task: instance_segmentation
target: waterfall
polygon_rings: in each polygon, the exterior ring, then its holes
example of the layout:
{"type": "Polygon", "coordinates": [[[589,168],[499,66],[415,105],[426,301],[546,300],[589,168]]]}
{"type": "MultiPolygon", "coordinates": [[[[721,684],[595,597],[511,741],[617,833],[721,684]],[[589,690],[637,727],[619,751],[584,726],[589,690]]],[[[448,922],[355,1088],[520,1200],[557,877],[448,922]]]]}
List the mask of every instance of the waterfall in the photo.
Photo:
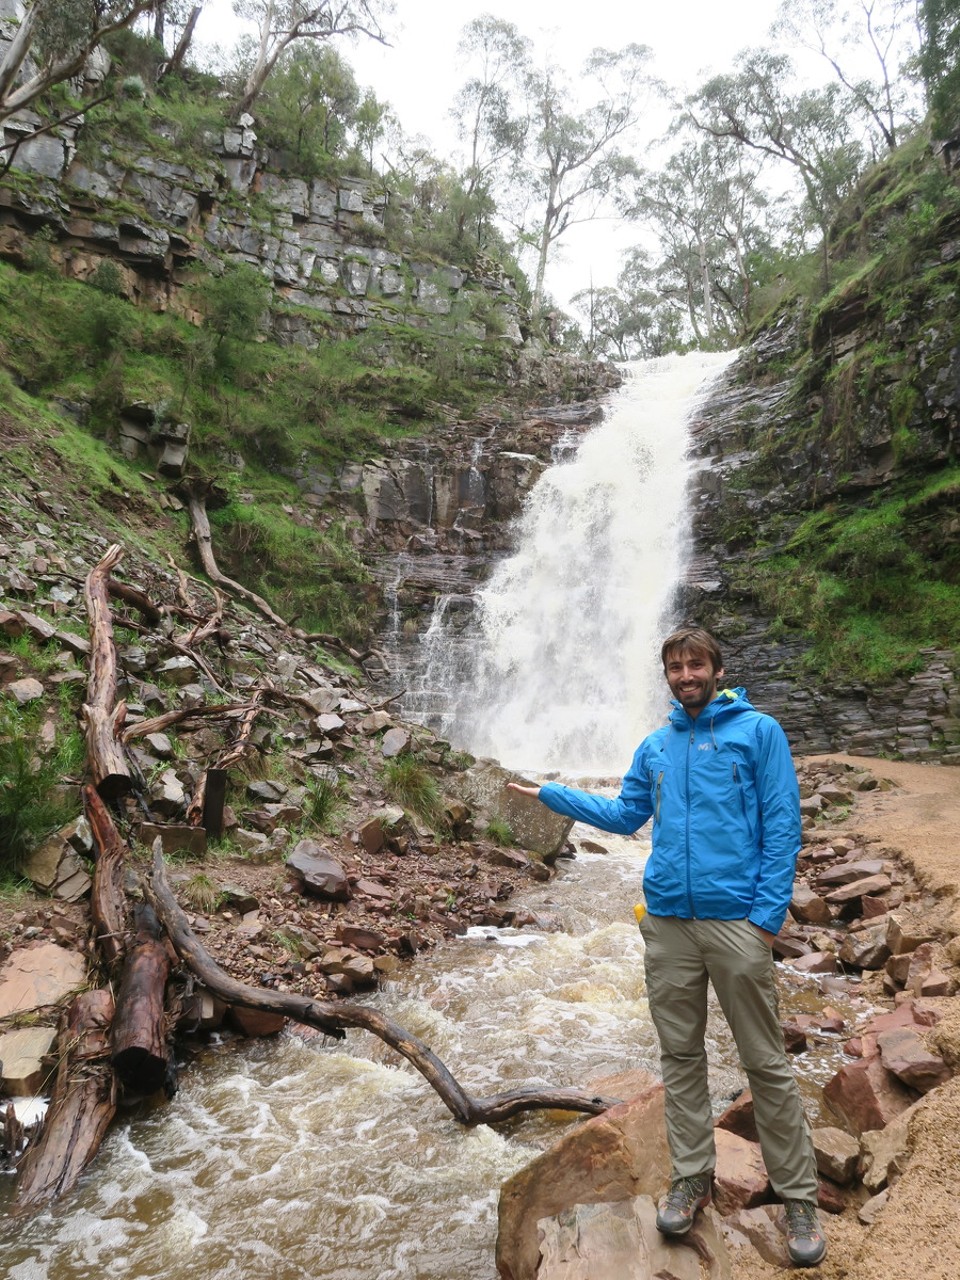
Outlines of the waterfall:
{"type": "Polygon", "coordinates": [[[546,471],[531,490],[518,525],[515,552],[499,563],[487,585],[478,593],[474,635],[467,649],[462,634],[446,634],[439,623],[430,637],[429,682],[434,691],[442,690],[448,704],[443,729],[457,745],[517,769],[600,775],[623,773],[640,738],[660,721],[668,703],[659,662],[659,648],[687,547],[688,422],[693,408],[733,355],[696,353],[628,365],[624,386],[612,399],[604,421],[584,437],[574,453],[546,471]]]}

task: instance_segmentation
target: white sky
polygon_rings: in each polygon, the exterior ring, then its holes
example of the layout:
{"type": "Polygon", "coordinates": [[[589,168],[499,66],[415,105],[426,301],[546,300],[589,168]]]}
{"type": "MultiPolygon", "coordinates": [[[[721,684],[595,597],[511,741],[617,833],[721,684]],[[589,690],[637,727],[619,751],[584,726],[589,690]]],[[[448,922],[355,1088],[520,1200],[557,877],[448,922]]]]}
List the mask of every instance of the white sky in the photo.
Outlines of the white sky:
{"type": "MultiPolygon", "coordinates": [[[[371,86],[379,99],[390,102],[407,135],[424,134],[437,154],[451,156],[457,143],[448,112],[458,89],[468,75],[455,53],[462,29],[473,18],[487,12],[512,22],[533,41],[538,53],[574,73],[593,47],[619,48],[628,43],[647,44],[654,52],[653,72],[677,88],[692,89],[707,72],[731,71],[735,54],[746,47],[769,43],[768,30],[776,15],[780,0],[662,0],[658,3],[625,5],[624,0],[453,0],[396,0],[396,12],[387,24],[392,39],[389,49],[365,39],[339,45],[362,87],[371,86]]],[[[563,307],[576,290],[615,283],[621,252],[639,239],[636,229],[615,218],[573,228],[554,249],[546,284],[563,307]]],[[[197,30],[196,43],[229,46],[238,27],[229,0],[208,0],[197,30]]]]}

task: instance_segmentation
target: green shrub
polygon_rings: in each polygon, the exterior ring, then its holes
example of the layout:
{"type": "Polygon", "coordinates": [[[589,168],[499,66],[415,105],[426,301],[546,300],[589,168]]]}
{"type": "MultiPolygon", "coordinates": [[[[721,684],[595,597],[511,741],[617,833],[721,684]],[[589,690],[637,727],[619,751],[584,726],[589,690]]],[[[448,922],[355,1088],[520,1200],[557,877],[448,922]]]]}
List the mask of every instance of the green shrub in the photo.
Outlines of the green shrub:
{"type": "Polygon", "coordinates": [[[85,749],[81,735],[76,730],[61,732],[55,752],[45,757],[39,749],[40,713],[35,710],[21,710],[0,697],[0,882],[9,884],[17,878],[27,857],[43,838],[76,816],[78,805],[53,790],[66,774],[74,773],[82,767],[85,749]]]}
{"type": "Polygon", "coordinates": [[[385,770],[385,783],[388,794],[404,808],[412,811],[436,829],[443,826],[443,801],[437,781],[422,762],[415,755],[405,754],[388,761],[385,770]]]}
{"type": "Polygon", "coordinates": [[[504,819],[493,817],[488,823],[485,829],[485,833],[488,838],[497,844],[504,847],[510,847],[514,845],[515,841],[511,827],[504,819]]]}

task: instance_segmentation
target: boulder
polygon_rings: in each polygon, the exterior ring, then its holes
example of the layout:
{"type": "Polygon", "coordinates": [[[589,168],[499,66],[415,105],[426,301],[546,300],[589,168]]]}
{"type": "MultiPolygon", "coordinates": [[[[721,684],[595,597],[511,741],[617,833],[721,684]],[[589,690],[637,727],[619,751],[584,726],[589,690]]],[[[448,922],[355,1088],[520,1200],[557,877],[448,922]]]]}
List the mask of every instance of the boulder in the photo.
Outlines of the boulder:
{"type": "Polygon", "coordinates": [[[933,935],[924,930],[922,926],[910,925],[900,915],[890,914],[887,924],[886,942],[892,956],[900,956],[914,952],[923,944],[928,944],[934,941],[933,935]]]}
{"type": "Polygon", "coordinates": [[[303,839],[295,847],[286,864],[299,878],[305,890],[316,896],[336,901],[347,901],[351,896],[348,878],[341,864],[324,850],[317,842],[310,839],[303,839]]]}
{"type": "Polygon", "coordinates": [[[699,1215],[692,1229],[682,1241],[668,1241],[656,1230],[656,1203],[646,1195],[617,1203],[583,1204],[539,1222],[540,1261],[535,1273],[537,1280],[648,1280],[652,1277],[668,1277],[672,1280],[727,1280],[732,1271],[717,1215],[709,1209],[699,1215]]]}
{"type": "Polygon", "coordinates": [[[494,820],[506,823],[519,847],[537,853],[548,862],[554,859],[563,847],[572,825],[572,820],[553,813],[537,801],[506,789],[506,782],[521,780],[518,775],[502,768],[493,761],[481,760],[473,765],[460,776],[460,789],[464,799],[474,810],[474,822],[478,831],[494,820]]]}
{"type": "Polygon", "coordinates": [[[757,1252],[764,1261],[778,1268],[792,1267],[787,1251],[785,1234],[780,1225],[781,1211],[778,1205],[763,1205],[758,1207],[739,1211],[721,1220],[721,1230],[728,1246],[739,1250],[748,1246],[757,1252]]]}
{"type": "Polygon", "coordinates": [[[396,727],[390,729],[385,733],[381,742],[381,753],[386,759],[394,758],[409,751],[411,743],[410,734],[404,729],[396,727]]]}
{"type": "Polygon", "coordinates": [[[848,1186],[853,1182],[857,1174],[860,1157],[860,1146],[856,1139],[843,1130],[835,1127],[822,1127],[813,1129],[812,1136],[818,1172],[841,1186],[848,1186]]]}
{"type": "Polygon", "coordinates": [[[718,1211],[724,1215],[740,1209],[754,1207],[768,1198],[770,1186],[759,1144],[723,1128],[717,1128],[715,1132],[716,1152],[717,1156],[714,1185],[714,1202],[718,1211]]]}
{"type": "Polygon", "coordinates": [[[951,1077],[952,1073],[942,1057],[927,1048],[918,1031],[912,1027],[904,1026],[881,1031],[877,1036],[877,1042],[883,1066],[909,1087],[925,1093],[943,1083],[951,1077]]]}
{"type": "Polygon", "coordinates": [[[72,822],[47,838],[30,854],[24,865],[24,874],[39,888],[67,902],[77,902],[89,893],[92,883],[90,876],[77,854],[77,824],[72,822]]]}
{"type": "Polygon", "coordinates": [[[794,886],[792,897],[788,907],[791,916],[800,923],[811,924],[829,924],[832,920],[832,914],[828,905],[820,895],[801,882],[797,882],[794,886]]]}
{"type": "Polygon", "coordinates": [[[16,1029],[0,1034],[0,1092],[13,1096],[27,1096],[50,1091],[52,1084],[49,1061],[57,1036],[55,1028],[38,1026],[16,1029]]]}
{"type": "Polygon", "coordinates": [[[23,1015],[44,1007],[58,1004],[86,984],[86,967],[83,956],[52,943],[42,943],[16,950],[0,970],[0,1019],[14,1013],[23,1015]]]}
{"type": "Polygon", "coordinates": [[[139,832],[139,840],[145,847],[152,848],[154,841],[159,838],[163,854],[167,855],[184,851],[194,857],[203,857],[207,849],[207,832],[201,827],[196,827],[185,824],[164,824],[142,823],[139,832]]]}
{"type": "Polygon", "coordinates": [[[882,1128],[902,1112],[908,1109],[916,1099],[916,1095],[902,1084],[884,1068],[878,1056],[870,1056],[845,1065],[824,1087],[823,1096],[829,1107],[854,1134],[861,1134],[869,1130],[882,1128]]]}
{"type": "Polygon", "coordinates": [[[916,1103],[893,1120],[885,1128],[866,1132],[861,1136],[862,1158],[861,1176],[864,1187],[874,1195],[896,1180],[905,1169],[909,1158],[909,1124],[916,1110],[916,1103]]]}
{"type": "Polygon", "coordinates": [[[722,1113],[716,1121],[716,1126],[736,1134],[754,1143],[759,1141],[751,1089],[746,1088],[738,1096],[722,1113]]]}
{"type": "Polygon", "coordinates": [[[657,1196],[669,1181],[670,1163],[665,1134],[662,1085],[651,1078],[646,1088],[636,1097],[589,1119],[563,1136],[555,1144],[503,1184],[500,1197],[496,1264],[502,1280],[527,1280],[536,1275],[540,1259],[537,1222],[579,1205],[626,1201],[640,1195],[657,1196]]]}

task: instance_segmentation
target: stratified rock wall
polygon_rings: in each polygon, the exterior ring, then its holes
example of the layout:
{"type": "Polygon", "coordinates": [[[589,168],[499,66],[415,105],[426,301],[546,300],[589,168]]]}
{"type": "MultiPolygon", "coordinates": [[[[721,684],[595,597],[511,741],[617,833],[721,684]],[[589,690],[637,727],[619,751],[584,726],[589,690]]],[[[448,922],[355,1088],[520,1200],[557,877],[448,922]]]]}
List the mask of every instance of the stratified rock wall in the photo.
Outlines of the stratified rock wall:
{"type": "Polygon", "coordinates": [[[16,147],[11,170],[0,182],[0,256],[22,261],[31,236],[42,226],[54,232],[53,254],[67,275],[88,280],[106,257],[121,265],[126,296],[158,309],[190,314],[189,296],[184,290],[198,268],[217,275],[228,262],[246,262],[258,268],[273,286],[278,307],[270,320],[277,340],[314,348],[331,330],[353,334],[375,326],[429,329],[482,343],[488,336],[519,347],[521,311],[514,286],[495,263],[479,256],[471,269],[412,259],[388,245],[383,221],[388,197],[381,184],[361,179],[307,180],[274,172],[269,154],[258,147],[253,117],[245,116],[211,141],[205,163],[177,161],[174,141],[160,127],[155,147],[117,147],[91,162],[78,157],[76,127],[30,137],[42,121],[28,110],[0,124],[0,143],[16,147]]]}
{"type": "MultiPolygon", "coordinates": [[[[898,454],[890,402],[896,387],[890,383],[867,396],[851,415],[857,433],[824,430],[820,424],[829,392],[824,391],[824,371],[854,357],[875,334],[861,312],[847,306],[810,359],[798,312],[786,312],[744,352],[703,406],[692,426],[693,549],[676,612],[714,627],[724,639],[728,681],[744,684],[756,705],[781,719],[795,750],[805,752],[841,751],[960,763],[960,653],[955,649],[922,649],[922,670],[885,688],[846,684],[837,679],[813,680],[803,672],[810,641],[801,628],[775,628],[749,590],[751,568],[764,556],[780,552],[801,520],[838,502],[867,502],[907,475],[921,478],[950,460],[960,428],[960,347],[950,347],[934,319],[894,335],[906,367],[919,340],[927,357],[910,366],[921,387],[912,418],[910,456],[898,454]],[[819,361],[819,382],[809,371],[819,361]]],[[[957,537],[960,526],[955,517],[941,520],[942,537],[957,537]]]]}

